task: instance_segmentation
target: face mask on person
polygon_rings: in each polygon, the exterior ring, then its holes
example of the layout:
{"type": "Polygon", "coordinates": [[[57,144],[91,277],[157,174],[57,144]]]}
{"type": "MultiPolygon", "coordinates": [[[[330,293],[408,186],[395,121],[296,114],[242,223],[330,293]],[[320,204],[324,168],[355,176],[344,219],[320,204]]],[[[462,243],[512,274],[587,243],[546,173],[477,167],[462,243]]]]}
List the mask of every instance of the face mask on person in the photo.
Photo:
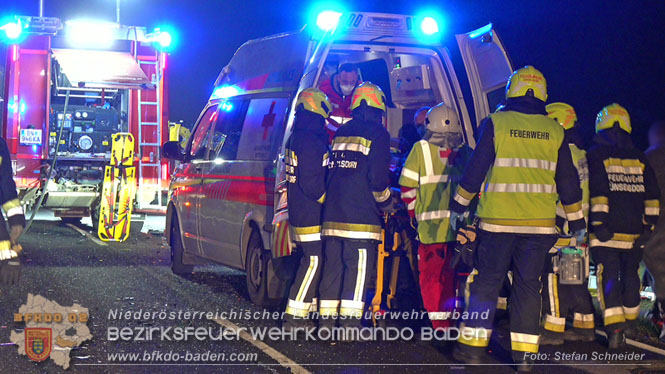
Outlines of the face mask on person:
{"type": "Polygon", "coordinates": [[[340,89],[342,92],[344,96],[351,95],[353,92],[355,88],[355,85],[346,85],[340,84],[340,89]]]}

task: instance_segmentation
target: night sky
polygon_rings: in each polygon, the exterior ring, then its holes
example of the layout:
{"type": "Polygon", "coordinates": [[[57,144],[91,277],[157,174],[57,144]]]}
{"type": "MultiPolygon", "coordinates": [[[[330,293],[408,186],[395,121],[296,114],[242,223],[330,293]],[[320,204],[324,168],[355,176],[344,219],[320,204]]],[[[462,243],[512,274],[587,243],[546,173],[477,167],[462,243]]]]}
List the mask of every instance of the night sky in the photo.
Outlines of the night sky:
{"type": "MultiPolygon", "coordinates": [[[[631,114],[636,142],[642,147],[647,146],[644,135],[651,121],[665,118],[665,2],[661,0],[617,1],[595,1],[450,0],[437,2],[384,0],[374,1],[343,2],[349,10],[412,14],[423,8],[434,7],[445,17],[447,24],[444,28],[445,41],[458,67],[462,66],[454,42],[454,34],[466,32],[492,21],[516,67],[532,64],[544,73],[548,81],[550,101],[564,101],[574,105],[586,130],[591,134],[596,113],[606,104],[617,102],[626,107],[631,114]]],[[[210,95],[215,78],[237,48],[246,40],[297,29],[306,23],[308,11],[313,3],[306,1],[210,0],[121,0],[121,23],[150,27],[168,24],[179,30],[179,45],[170,58],[170,120],[193,122],[210,95]]],[[[62,19],[102,17],[109,21],[115,21],[115,0],[45,0],[45,16],[55,16],[62,19]]],[[[38,15],[38,0],[0,0],[0,14],[38,15]]]]}

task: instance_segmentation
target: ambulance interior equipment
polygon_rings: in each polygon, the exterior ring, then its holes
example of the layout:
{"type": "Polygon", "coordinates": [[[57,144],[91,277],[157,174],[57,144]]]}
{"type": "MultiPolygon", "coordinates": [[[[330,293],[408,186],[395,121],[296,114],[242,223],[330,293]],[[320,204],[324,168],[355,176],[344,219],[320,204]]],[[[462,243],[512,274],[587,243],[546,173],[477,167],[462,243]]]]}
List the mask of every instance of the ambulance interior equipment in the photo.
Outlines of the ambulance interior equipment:
{"type": "Polygon", "coordinates": [[[352,62],[358,66],[361,81],[369,81],[380,86],[386,96],[387,102],[387,121],[386,126],[392,137],[397,137],[402,124],[413,122],[413,116],[416,110],[424,106],[433,106],[442,101],[444,96],[437,85],[437,76],[442,77],[443,72],[433,56],[424,49],[410,48],[404,52],[397,52],[393,49],[389,52],[376,51],[366,52],[364,47],[360,50],[351,49],[349,45],[344,45],[345,50],[337,49],[332,49],[327,57],[322,74],[317,85],[332,76],[331,72],[342,62],[352,62]]]}

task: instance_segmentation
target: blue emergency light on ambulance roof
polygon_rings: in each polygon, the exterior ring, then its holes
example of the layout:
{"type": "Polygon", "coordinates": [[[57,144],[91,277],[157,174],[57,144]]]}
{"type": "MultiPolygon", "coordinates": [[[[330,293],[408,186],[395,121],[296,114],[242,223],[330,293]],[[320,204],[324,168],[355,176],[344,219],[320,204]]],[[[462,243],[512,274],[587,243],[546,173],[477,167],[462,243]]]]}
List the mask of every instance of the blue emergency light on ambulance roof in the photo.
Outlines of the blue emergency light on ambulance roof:
{"type": "Polygon", "coordinates": [[[319,13],[316,20],[316,24],[321,30],[326,32],[332,30],[336,28],[342,15],[342,13],[330,10],[326,10],[319,13]]]}
{"type": "Polygon", "coordinates": [[[240,89],[238,87],[234,86],[225,85],[223,86],[217,87],[213,92],[211,99],[222,99],[231,97],[236,96],[240,93],[240,89]]]}
{"type": "Polygon", "coordinates": [[[427,16],[423,18],[420,25],[422,33],[426,35],[431,35],[435,34],[439,32],[439,29],[437,21],[432,17],[427,16]]]}

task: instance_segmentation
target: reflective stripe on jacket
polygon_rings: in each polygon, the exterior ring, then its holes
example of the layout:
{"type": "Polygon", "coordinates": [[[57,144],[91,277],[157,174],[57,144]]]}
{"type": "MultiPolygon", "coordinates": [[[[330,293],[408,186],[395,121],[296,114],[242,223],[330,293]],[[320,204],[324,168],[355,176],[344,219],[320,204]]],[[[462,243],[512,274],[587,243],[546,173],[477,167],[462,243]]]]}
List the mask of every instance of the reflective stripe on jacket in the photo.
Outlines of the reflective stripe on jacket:
{"type": "Polygon", "coordinates": [[[410,203],[409,209],[415,210],[415,217],[418,222],[418,233],[420,241],[425,244],[450,242],[455,240],[455,234],[450,228],[449,220],[450,214],[449,206],[452,195],[456,189],[472,150],[467,146],[462,146],[452,151],[439,147],[423,139],[415,144],[405,162],[399,182],[401,186],[415,189],[416,199],[410,203]]]}
{"type": "Polygon", "coordinates": [[[495,113],[489,116],[494,126],[494,138],[495,156],[494,163],[488,172],[480,199],[477,214],[482,219],[480,228],[488,231],[517,233],[556,234],[555,221],[557,194],[555,177],[558,153],[564,138],[563,129],[550,119],[544,116],[509,111],[495,113]]]}

